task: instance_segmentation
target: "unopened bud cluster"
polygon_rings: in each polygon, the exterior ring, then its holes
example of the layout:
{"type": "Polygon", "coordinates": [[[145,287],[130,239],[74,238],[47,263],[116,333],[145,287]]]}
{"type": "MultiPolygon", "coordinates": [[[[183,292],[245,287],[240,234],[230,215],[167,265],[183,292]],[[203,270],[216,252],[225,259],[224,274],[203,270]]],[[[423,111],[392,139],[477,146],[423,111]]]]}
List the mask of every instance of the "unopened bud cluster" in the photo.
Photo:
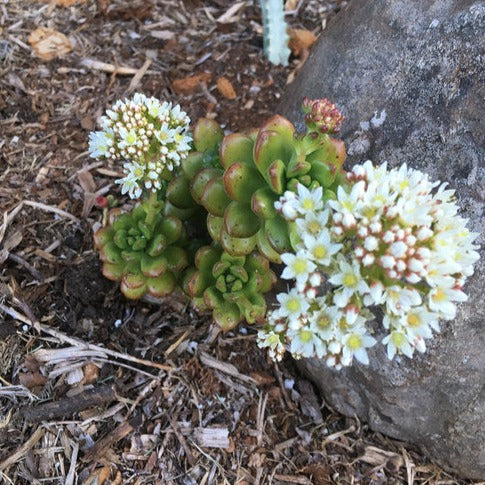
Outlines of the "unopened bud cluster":
{"type": "Polygon", "coordinates": [[[344,120],[344,116],[340,112],[337,107],[326,98],[318,99],[313,99],[305,98],[302,105],[302,109],[305,114],[305,123],[309,131],[311,132],[335,134],[339,132],[341,124],[344,120]]]}
{"type": "Polygon", "coordinates": [[[462,289],[466,277],[473,273],[473,265],[479,257],[473,242],[476,236],[465,227],[466,220],[457,215],[458,209],[453,198],[454,192],[446,189],[446,184],[431,183],[427,175],[404,166],[388,171],[386,164],[375,167],[368,161],[355,167],[348,175],[349,189],[338,188],[336,199],[327,201],[327,208],[323,207],[321,188],[310,191],[302,186],[298,186],[298,194],[285,193],[274,206],[296,228],[299,239],[294,245],[295,253],[283,254],[282,259],[286,266],[281,278],[297,280],[294,288],[277,296],[280,307],[269,313],[268,326],[259,333],[259,346],[268,347],[273,358],[280,358],[287,348],[295,357],[324,357],[328,365],[338,368],[351,364],[353,357],[363,363],[369,362],[366,349],[376,344],[369,323],[375,318],[367,307],[381,306],[384,313],[383,324],[385,335],[380,342],[386,346],[389,359],[400,353],[412,357],[415,350],[425,352],[425,339],[432,337],[433,331],[439,331],[439,319],[452,320],[456,313],[456,303],[468,299],[462,289]],[[321,287],[315,275],[327,282],[328,291],[320,297],[321,287]]]}
{"type": "Polygon", "coordinates": [[[161,181],[167,172],[171,172],[180,164],[180,160],[186,157],[190,148],[191,138],[188,133],[190,118],[181,110],[179,105],[173,107],[171,103],[161,102],[153,97],[149,98],[142,94],[135,94],[132,99],[118,100],[100,121],[102,131],[90,133],[89,149],[93,158],[101,158],[124,161],[123,169],[125,176],[115,182],[122,184],[122,193],[128,193],[131,198],[140,198],[143,189],[154,190],[161,188],[161,181]]]}

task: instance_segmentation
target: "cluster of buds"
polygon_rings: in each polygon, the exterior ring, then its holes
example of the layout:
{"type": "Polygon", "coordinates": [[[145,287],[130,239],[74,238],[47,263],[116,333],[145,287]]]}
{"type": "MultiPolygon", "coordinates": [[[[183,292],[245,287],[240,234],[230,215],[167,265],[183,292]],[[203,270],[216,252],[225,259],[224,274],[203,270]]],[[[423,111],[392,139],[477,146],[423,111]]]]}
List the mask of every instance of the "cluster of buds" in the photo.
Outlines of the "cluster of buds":
{"type": "Polygon", "coordinates": [[[381,306],[384,312],[383,327],[386,333],[382,341],[391,360],[398,353],[411,357],[415,350],[425,352],[425,339],[432,337],[433,331],[439,331],[438,320],[451,320],[456,315],[456,302],[466,301],[462,288],[466,277],[473,273],[473,265],[479,256],[473,243],[476,236],[465,227],[466,221],[457,215],[458,210],[453,197],[454,192],[446,189],[446,184],[431,183],[427,175],[404,166],[388,171],[386,164],[375,168],[369,160],[362,165],[356,165],[347,177],[349,188],[339,187],[335,199],[322,203],[321,192],[300,186],[297,194],[286,194],[276,203],[277,208],[295,229],[291,240],[295,252],[281,255],[286,266],[281,277],[295,280],[295,287],[288,293],[278,295],[279,307],[270,313],[268,326],[259,334],[260,346],[270,348],[273,355],[280,356],[283,348],[287,348],[296,356],[325,358],[328,364],[335,367],[350,365],[353,356],[362,363],[369,361],[365,349],[376,343],[368,324],[374,317],[367,307],[381,306]],[[319,296],[317,288],[308,291],[311,286],[310,280],[316,272],[321,272],[332,287],[325,295],[319,296]],[[331,320],[324,333],[315,322],[315,315],[322,312],[331,320]]]}
{"type": "Polygon", "coordinates": [[[171,103],[161,102],[157,99],[136,93],[132,99],[119,100],[100,120],[102,131],[90,133],[89,149],[93,158],[102,158],[125,161],[123,168],[125,176],[115,182],[122,184],[122,193],[128,193],[131,198],[140,198],[143,189],[156,190],[161,189],[161,181],[170,177],[170,173],[179,165],[181,160],[186,157],[190,149],[191,138],[188,133],[190,120],[178,105],[173,107],[171,103]]]}
{"type": "Polygon", "coordinates": [[[340,127],[345,118],[340,112],[337,107],[326,98],[318,99],[313,99],[305,98],[302,104],[302,109],[305,114],[305,124],[310,132],[335,134],[340,131],[340,127]]]}

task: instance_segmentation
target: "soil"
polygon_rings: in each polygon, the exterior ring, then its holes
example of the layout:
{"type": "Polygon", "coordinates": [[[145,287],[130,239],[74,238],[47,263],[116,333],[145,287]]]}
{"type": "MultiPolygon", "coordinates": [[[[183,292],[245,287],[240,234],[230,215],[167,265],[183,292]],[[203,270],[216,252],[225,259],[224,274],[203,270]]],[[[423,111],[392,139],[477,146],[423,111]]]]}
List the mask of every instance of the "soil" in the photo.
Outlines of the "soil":
{"type": "MultiPolygon", "coordinates": [[[[92,161],[87,151],[87,138],[103,111],[118,99],[138,91],[181,104],[193,120],[204,115],[216,119],[228,132],[259,125],[272,114],[282,92],[309,54],[305,50],[286,67],[272,65],[264,58],[259,2],[227,2],[223,0],[81,1],[18,1],[0,3],[0,210],[4,217],[0,232],[0,484],[199,484],[460,483],[402,443],[370,432],[363,423],[337,415],[296,372],[290,358],[277,366],[255,345],[255,329],[247,326],[221,336],[208,316],[195,313],[184,299],[176,295],[157,304],[126,301],[116,285],[103,278],[92,244],[92,229],[102,219],[102,211],[92,203],[95,193],[120,195],[114,183],[120,168],[92,161]],[[65,33],[73,49],[63,57],[46,60],[37,56],[29,42],[29,34],[41,26],[65,33]],[[204,81],[181,93],[174,81],[205,73],[204,81]],[[217,89],[218,78],[226,77],[237,95],[230,100],[217,89]],[[63,410],[49,419],[40,419],[39,409],[52,402],[63,410]],[[80,402],[94,392],[96,405],[80,408],[80,402]],[[200,437],[209,432],[217,435],[214,448],[200,437]],[[130,75],[120,74],[119,68],[133,68],[130,75]]],[[[287,20],[292,28],[307,29],[318,35],[332,16],[346,5],[347,1],[289,0],[287,20]]],[[[122,206],[130,201],[120,198],[122,206]]]]}

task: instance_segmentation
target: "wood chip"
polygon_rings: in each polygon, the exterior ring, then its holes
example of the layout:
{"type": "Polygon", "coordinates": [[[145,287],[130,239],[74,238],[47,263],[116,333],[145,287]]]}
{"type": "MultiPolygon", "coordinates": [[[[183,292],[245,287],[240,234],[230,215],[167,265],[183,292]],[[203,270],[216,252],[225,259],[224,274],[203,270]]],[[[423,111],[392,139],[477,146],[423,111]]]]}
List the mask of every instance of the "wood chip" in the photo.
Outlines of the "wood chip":
{"type": "Polygon", "coordinates": [[[72,45],[69,39],[62,33],[50,28],[39,27],[30,34],[28,38],[28,42],[32,47],[36,55],[42,59],[49,61],[64,56],[72,50],[72,45]]]}
{"type": "Polygon", "coordinates": [[[288,483],[306,485],[310,485],[312,484],[311,480],[307,477],[301,476],[287,475],[279,474],[275,474],[274,477],[275,479],[280,481],[284,483],[288,483]]]}
{"type": "MultiPolygon", "coordinates": [[[[76,4],[86,3],[86,0],[55,0],[55,2],[54,2],[56,6],[65,7],[69,7],[76,4]]],[[[52,0],[36,0],[37,2],[46,3],[52,3],[52,0]]]]}
{"type": "Polygon", "coordinates": [[[236,92],[231,82],[225,77],[220,77],[217,81],[217,88],[220,93],[226,98],[231,100],[236,98],[237,97],[236,92]]]}
{"type": "Polygon", "coordinates": [[[233,23],[239,21],[239,17],[238,13],[246,4],[245,0],[234,4],[222,15],[218,19],[217,17],[217,22],[223,24],[233,23]]]}
{"type": "Polygon", "coordinates": [[[300,56],[304,51],[308,50],[313,46],[317,39],[317,37],[310,30],[302,29],[289,29],[290,40],[289,41],[289,46],[292,52],[296,56],[300,56]]]}
{"type": "Polygon", "coordinates": [[[222,372],[237,378],[242,381],[248,383],[252,384],[256,384],[255,380],[251,377],[240,373],[237,368],[233,365],[229,363],[218,360],[206,353],[202,352],[200,355],[200,359],[201,363],[207,366],[218,370],[222,372]]]}
{"type": "Polygon", "coordinates": [[[4,470],[16,463],[38,442],[44,433],[42,427],[38,427],[36,430],[26,442],[11,455],[4,460],[5,461],[0,462],[0,471],[4,470]]]}
{"type": "Polygon", "coordinates": [[[200,83],[204,82],[206,83],[211,81],[212,75],[207,72],[203,72],[193,76],[189,76],[184,78],[174,80],[172,83],[172,87],[176,94],[180,94],[187,95],[191,94],[197,90],[200,83]]]}
{"type": "Polygon", "coordinates": [[[213,448],[228,448],[230,445],[229,435],[229,431],[227,428],[205,427],[199,427],[194,430],[194,438],[198,445],[202,447],[213,448]]]}
{"type": "Polygon", "coordinates": [[[372,446],[366,446],[365,450],[363,455],[357,459],[373,466],[379,466],[383,467],[390,463],[393,469],[397,470],[404,465],[404,461],[401,455],[372,446]]]}

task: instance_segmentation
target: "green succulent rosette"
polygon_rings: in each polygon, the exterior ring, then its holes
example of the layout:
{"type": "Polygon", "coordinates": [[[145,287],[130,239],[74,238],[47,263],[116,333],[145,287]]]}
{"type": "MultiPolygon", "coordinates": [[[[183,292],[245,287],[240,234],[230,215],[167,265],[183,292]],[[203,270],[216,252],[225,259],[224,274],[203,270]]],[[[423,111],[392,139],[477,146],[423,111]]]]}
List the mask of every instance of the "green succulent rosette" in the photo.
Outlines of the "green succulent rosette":
{"type": "Polygon", "coordinates": [[[344,143],[324,133],[309,132],[305,135],[296,135],[294,126],[285,117],[273,116],[260,129],[223,136],[222,130],[214,120],[200,119],[194,128],[194,143],[196,150],[188,155],[182,162],[182,171],[170,184],[167,190],[167,199],[174,211],[195,211],[197,206],[202,206],[207,212],[207,229],[212,239],[220,244],[224,251],[233,256],[246,256],[257,250],[271,262],[281,263],[280,254],[292,250],[290,224],[275,210],[275,203],[286,190],[295,191],[299,183],[311,188],[321,185],[324,189],[324,199],[335,198],[336,187],[344,181],[341,167],[345,158],[344,143]]]}
{"type": "Polygon", "coordinates": [[[97,231],[94,236],[94,242],[103,263],[102,274],[110,280],[120,282],[121,291],[128,299],[138,299],[147,294],[156,297],[162,297],[174,291],[178,282],[178,277],[189,264],[191,251],[186,230],[182,221],[177,217],[164,214],[162,202],[155,203],[148,200],[136,205],[130,213],[122,213],[118,208],[110,211],[108,224],[97,231]]]}
{"type": "Polygon", "coordinates": [[[202,311],[212,310],[214,319],[224,331],[230,330],[244,319],[249,323],[262,322],[266,314],[266,303],[263,295],[271,289],[276,281],[276,276],[270,268],[268,260],[256,252],[243,256],[232,256],[226,252],[217,244],[198,249],[195,258],[195,268],[186,272],[183,287],[187,294],[191,296],[196,307],[202,311]]]}

